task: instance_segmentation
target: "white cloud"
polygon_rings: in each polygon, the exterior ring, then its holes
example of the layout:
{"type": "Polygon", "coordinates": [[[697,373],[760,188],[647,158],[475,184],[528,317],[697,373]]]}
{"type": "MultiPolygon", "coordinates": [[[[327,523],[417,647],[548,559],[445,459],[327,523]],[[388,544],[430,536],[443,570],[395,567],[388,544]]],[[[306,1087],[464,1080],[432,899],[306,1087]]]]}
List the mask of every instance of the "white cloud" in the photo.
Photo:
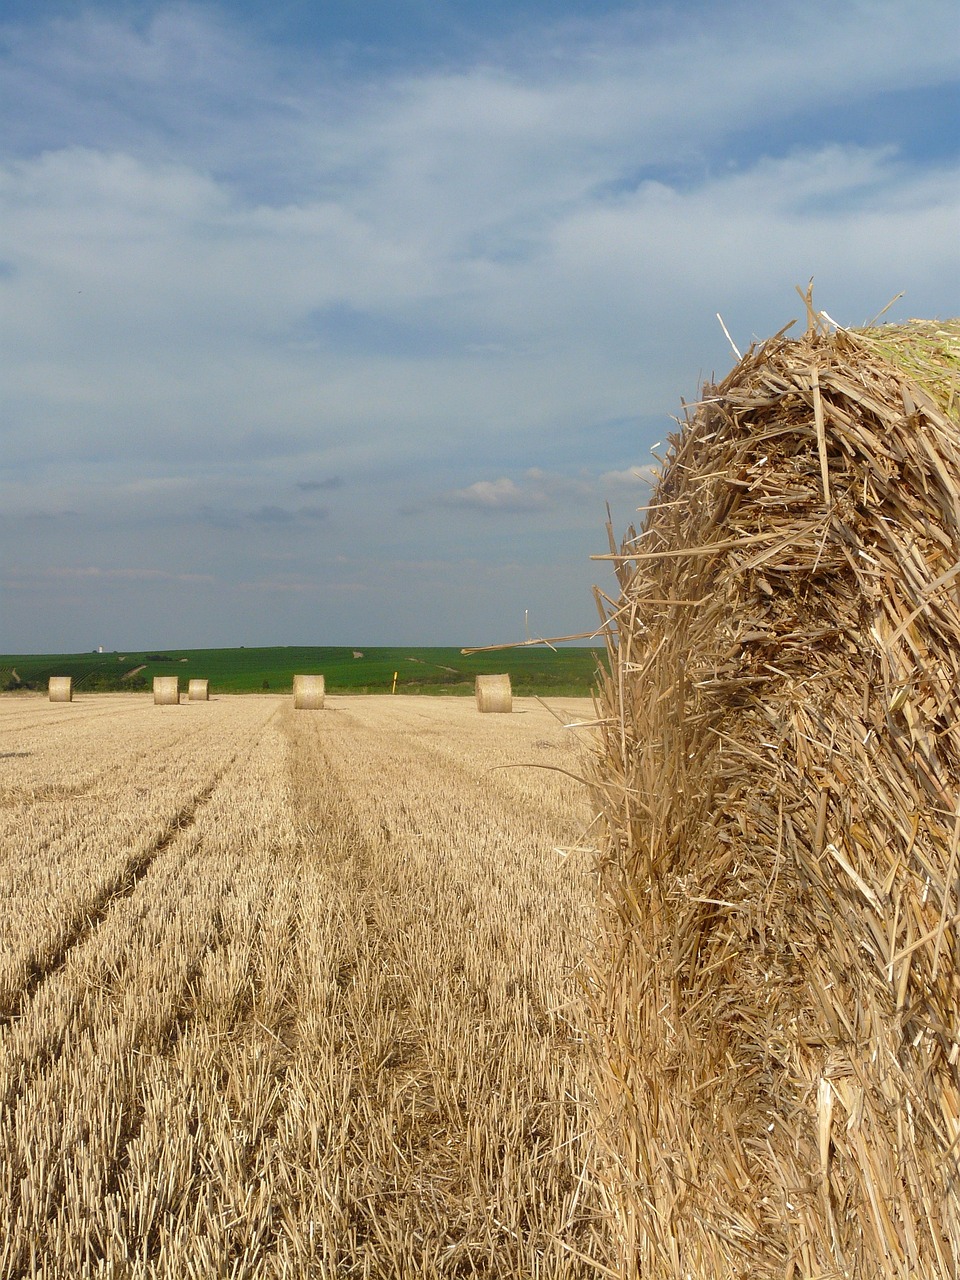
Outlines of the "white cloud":
{"type": "Polygon", "coordinates": [[[176,572],[138,567],[114,568],[87,565],[83,566],[57,566],[31,570],[21,570],[14,566],[5,574],[3,584],[5,588],[34,587],[38,581],[75,580],[86,582],[93,580],[109,583],[152,582],[162,582],[192,584],[208,584],[214,581],[213,575],[202,573],[176,572]]]}
{"type": "Polygon", "coordinates": [[[442,498],[445,505],[469,507],[492,511],[523,511],[544,505],[546,497],[542,489],[519,486],[510,478],[502,477],[493,481],[478,481],[465,488],[452,491],[442,498]]]}
{"type": "MultiPolygon", "coordinates": [[[[483,58],[374,76],[345,62],[256,45],[222,10],[160,3],[138,24],[84,12],[75,19],[8,29],[0,60],[9,151],[0,155],[0,406],[7,428],[0,507],[9,514],[66,513],[78,554],[103,565],[110,528],[152,528],[140,552],[184,563],[173,526],[205,531],[188,549],[220,582],[233,556],[266,556],[268,541],[292,527],[296,548],[321,535],[330,553],[377,547],[398,508],[419,513],[404,525],[405,563],[423,553],[416,537],[442,543],[452,506],[489,531],[489,563],[502,563],[494,513],[525,534],[591,526],[607,498],[630,504],[648,476],[645,447],[670,430],[669,415],[733,359],[714,315],[719,310],[741,349],[800,312],[792,287],[815,276],[815,300],[843,323],[861,323],[905,289],[899,314],[944,314],[956,307],[960,167],[948,146],[931,158],[885,140],[852,141],[840,132],[848,109],[894,89],[921,94],[946,79],[955,60],[955,6],[942,0],[707,6],[694,22],[644,7],[488,43],[483,58]],[[347,482],[320,507],[303,505],[304,485],[334,474],[347,482]]],[[[308,555],[294,549],[290,583],[311,582],[308,555]]],[[[55,519],[33,549],[57,561],[55,519]]]]}
{"type": "Polygon", "coordinates": [[[56,73],[88,94],[95,70],[120,84],[119,100],[143,84],[168,93],[149,108],[169,147],[157,148],[152,128],[125,150],[73,145],[10,162],[0,177],[11,275],[3,285],[16,323],[2,337],[14,364],[7,391],[24,436],[69,451],[76,432],[86,453],[107,450],[168,457],[188,446],[220,456],[226,446],[251,455],[301,454],[309,442],[333,463],[416,449],[436,435],[515,434],[630,414],[643,402],[668,412],[701,369],[700,352],[725,354],[712,326],[714,310],[754,311],[752,326],[779,325],[793,285],[815,274],[825,306],[852,295],[869,313],[902,287],[920,310],[950,269],[950,221],[957,213],[956,167],[918,173],[890,151],[824,145],[725,171],[689,170],[682,185],[630,175],[700,152],[741,126],[748,109],[783,116],[808,102],[818,83],[834,99],[919,75],[935,80],[948,56],[933,37],[947,25],[947,5],[923,5],[927,41],[902,38],[920,17],[884,4],[865,46],[861,16],[816,10],[824,53],[812,66],[796,30],[808,21],[792,10],[750,31],[751,74],[735,54],[756,11],[660,37],[654,47],[631,37],[630,21],[599,22],[548,64],[474,68],[365,85],[351,108],[337,83],[316,89],[302,75],[281,90],[280,65],[186,5],[161,10],[142,33],[100,19],[56,25],[49,50],[31,49],[35,77],[56,73]],[[261,86],[242,116],[254,176],[271,140],[301,189],[286,201],[250,199],[219,112],[205,144],[181,135],[179,94],[201,94],[216,106],[229,85],[255,76],[261,86]],[[449,347],[437,357],[332,352],[303,325],[310,314],[343,302],[415,334],[426,313],[449,347]]]}
{"type": "Polygon", "coordinates": [[[529,468],[519,482],[509,477],[477,481],[467,486],[442,493],[437,499],[440,505],[484,512],[530,513],[549,509],[562,511],[572,520],[574,507],[591,511],[594,516],[600,511],[605,497],[614,495],[618,498],[640,494],[649,488],[653,469],[649,466],[638,466],[633,468],[609,471],[597,476],[583,470],[574,475],[552,472],[539,468],[529,468]]]}
{"type": "Polygon", "coordinates": [[[599,488],[602,490],[607,488],[634,491],[639,487],[650,487],[655,481],[654,467],[650,465],[639,465],[628,469],[608,471],[599,476],[599,488]]]}

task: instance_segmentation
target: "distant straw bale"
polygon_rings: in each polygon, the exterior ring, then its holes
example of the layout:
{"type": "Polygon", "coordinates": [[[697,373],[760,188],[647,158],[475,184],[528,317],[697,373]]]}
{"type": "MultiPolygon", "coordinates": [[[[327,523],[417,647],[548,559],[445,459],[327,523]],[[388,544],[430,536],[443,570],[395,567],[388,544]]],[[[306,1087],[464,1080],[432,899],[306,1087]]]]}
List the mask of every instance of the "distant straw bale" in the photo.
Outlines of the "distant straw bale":
{"type": "Polygon", "coordinates": [[[73,694],[73,684],[72,677],[66,676],[50,676],[48,684],[48,697],[50,702],[71,702],[73,694]]]}
{"type": "Polygon", "coordinates": [[[509,674],[491,674],[476,676],[475,689],[478,711],[485,713],[512,713],[512,689],[509,674]]]}
{"type": "Polygon", "coordinates": [[[798,341],[779,335],[751,349],[720,386],[707,386],[671,445],[643,530],[611,549],[621,594],[605,606],[612,672],[601,695],[607,724],[593,782],[606,830],[601,862],[606,931],[595,987],[606,1040],[599,1080],[606,1121],[607,1170],[623,1246],[623,1274],[667,1280],[957,1277],[960,1265],[960,321],[832,331],[811,311],[810,328],[798,341]]]}
{"type": "Polygon", "coordinates": [[[325,696],[325,677],[320,673],[310,675],[294,675],[293,687],[294,709],[323,709],[325,696]]]}
{"type": "Polygon", "coordinates": [[[179,681],[177,676],[156,676],[153,680],[153,696],[155,705],[179,705],[179,681]]]}
{"type": "Polygon", "coordinates": [[[206,679],[199,679],[195,678],[189,680],[188,689],[188,699],[191,701],[204,701],[209,700],[209,681],[206,679]]]}

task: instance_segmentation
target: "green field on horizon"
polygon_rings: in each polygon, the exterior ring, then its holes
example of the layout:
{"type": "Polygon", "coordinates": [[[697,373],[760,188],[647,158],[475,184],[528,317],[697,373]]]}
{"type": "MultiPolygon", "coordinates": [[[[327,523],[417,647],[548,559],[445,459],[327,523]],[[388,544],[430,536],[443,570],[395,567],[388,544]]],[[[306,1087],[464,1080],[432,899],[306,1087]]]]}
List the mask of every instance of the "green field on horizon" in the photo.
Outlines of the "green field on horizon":
{"type": "Polygon", "coordinates": [[[534,646],[463,655],[458,648],[440,647],[284,647],[212,649],[177,649],[48,655],[0,655],[0,690],[45,689],[50,676],[73,676],[75,692],[150,688],[155,675],[179,675],[184,690],[190,678],[208,679],[211,693],[290,692],[294,674],[323,674],[328,693],[390,693],[396,671],[398,693],[472,695],[476,674],[509,673],[514,694],[521,696],[540,695],[588,696],[594,688],[598,663],[606,660],[602,648],[572,646],[560,649],[534,646]]]}

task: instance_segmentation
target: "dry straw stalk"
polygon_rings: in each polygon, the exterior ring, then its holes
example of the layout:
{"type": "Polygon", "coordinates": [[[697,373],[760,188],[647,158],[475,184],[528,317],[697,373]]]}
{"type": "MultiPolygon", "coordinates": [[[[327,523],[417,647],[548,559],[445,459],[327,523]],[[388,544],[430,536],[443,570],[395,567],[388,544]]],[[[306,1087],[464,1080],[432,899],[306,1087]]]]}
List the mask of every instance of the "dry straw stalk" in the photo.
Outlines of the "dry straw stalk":
{"type": "Polygon", "coordinates": [[[205,701],[209,700],[209,681],[206,679],[190,679],[188,687],[188,697],[190,701],[194,701],[198,700],[205,701]]]}
{"type": "Polygon", "coordinates": [[[295,675],[293,684],[294,709],[323,709],[325,694],[325,677],[321,674],[295,675]]]}
{"type": "Polygon", "coordinates": [[[179,705],[179,679],[175,676],[156,676],[153,680],[153,696],[155,705],[179,705]]]}
{"type": "Polygon", "coordinates": [[[958,321],[832,332],[811,310],[811,327],[798,341],[780,335],[752,349],[719,386],[709,387],[672,442],[643,530],[611,549],[621,593],[604,607],[612,673],[602,694],[607,727],[593,785],[608,831],[601,866],[606,914],[605,950],[596,990],[605,1039],[601,1071],[611,1189],[620,1227],[623,1274],[655,1279],[955,1277],[960,1274],[960,325],[958,321]]]}
{"type": "Polygon", "coordinates": [[[475,688],[478,711],[485,713],[512,713],[512,689],[509,674],[489,674],[476,676],[475,688]]]}
{"type": "Polygon", "coordinates": [[[73,695],[72,677],[66,676],[50,676],[48,684],[48,697],[50,702],[71,702],[73,695]]]}

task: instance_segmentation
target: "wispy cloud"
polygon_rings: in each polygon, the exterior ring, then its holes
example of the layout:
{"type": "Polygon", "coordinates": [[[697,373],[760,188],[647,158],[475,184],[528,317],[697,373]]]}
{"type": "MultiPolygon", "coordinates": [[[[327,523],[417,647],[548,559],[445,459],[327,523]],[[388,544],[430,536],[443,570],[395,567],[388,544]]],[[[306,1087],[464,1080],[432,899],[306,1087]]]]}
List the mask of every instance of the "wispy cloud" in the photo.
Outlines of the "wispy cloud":
{"type": "Polygon", "coordinates": [[[272,503],[266,503],[247,511],[226,507],[213,507],[207,504],[199,509],[196,519],[202,524],[217,528],[236,531],[241,530],[245,527],[254,527],[280,529],[287,532],[297,527],[310,527],[329,519],[330,513],[326,506],[304,505],[293,508],[272,503]]]}
{"type": "Polygon", "coordinates": [[[34,585],[39,581],[68,581],[116,583],[153,582],[195,584],[214,583],[214,575],[203,573],[175,572],[139,567],[112,568],[86,565],[82,566],[51,566],[30,570],[22,570],[12,567],[3,576],[3,585],[11,590],[26,585],[34,585]]]}
{"type": "Polygon", "coordinates": [[[345,483],[342,477],[336,476],[332,476],[319,481],[315,480],[298,481],[296,487],[300,490],[306,492],[339,490],[343,488],[345,483]]]}
{"type": "Polygon", "coordinates": [[[466,507],[484,511],[529,511],[546,504],[547,497],[542,488],[520,485],[505,476],[493,481],[478,481],[462,489],[453,490],[440,497],[444,505],[466,507]]]}
{"type": "Polygon", "coordinates": [[[258,524],[290,526],[300,520],[305,520],[313,522],[327,519],[329,515],[328,509],[323,507],[309,506],[300,507],[294,510],[288,508],[272,505],[265,505],[248,514],[248,519],[258,524]]]}
{"type": "MultiPolygon", "coordinates": [[[[73,15],[0,24],[0,200],[5,228],[0,283],[4,558],[20,550],[15,523],[32,511],[51,515],[23,553],[48,566],[65,559],[56,524],[69,526],[74,551],[96,564],[121,532],[130,549],[236,582],[238,561],[251,561],[250,582],[286,533],[306,583],[316,542],[352,557],[370,582],[385,540],[401,563],[418,561],[428,543],[452,539],[450,510],[484,530],[486,565],[533,563],[549,531],[559,557],[586,556],[606,499],[634,506],[633,479],[681,403],[732,359],[714,313],[720,312],[741,349],[794,315],[794,286],[814,275],[817,300],[844,324],[867,321],[901,288],[907,295],[891,315],[944,314],[956,308],[960,152],[947,109],[958,84],[955,5],[944,0],[834,4],[631,5],[584,17],[582,7],[557,5],[550,24],[526,15],[408,63],[345,44],[276,42],[228,8],[153,0],[133,11],[91,2],[73,15]],[[496,537],[510,523],[510,554],[496,537]]],[[[450,591],[436,591],[437,634],[460,618],[450,591]]],[[[409,608],[411,627],[429,615],[411,590],[377,626],[409,608]]],[[[359,609],[343,623],[353,639],[364,634],[359,609]]],[[[315,619],[289,614],[289,625],[313,632],[315,619]]]]}
{"type": "Polygon", "coordinates": [[[627,491],[634,494],[640,485],[649,489],[655,482],[655,468],[649,464],[624,469],[605,472],[599,478],[599,488],[601,492],[608,491],[627,491]]]}
{"type": "Polygon", "coordinates": [[[566,475],[532,467],[518,480],[508,477],[477,481],[463,488],[454,489],[437,495],[435,501],[442,506],[492,513],[501,512],[532,512],[551,507],[568,509],[571,502],[582,504],[589,501],[598,511],[605,496],[640,495],[648,489],[652,479],[652,467],[643,465],[631,468],[606,472],[597,477],[584,471],[577,475],[566,475]]]}

